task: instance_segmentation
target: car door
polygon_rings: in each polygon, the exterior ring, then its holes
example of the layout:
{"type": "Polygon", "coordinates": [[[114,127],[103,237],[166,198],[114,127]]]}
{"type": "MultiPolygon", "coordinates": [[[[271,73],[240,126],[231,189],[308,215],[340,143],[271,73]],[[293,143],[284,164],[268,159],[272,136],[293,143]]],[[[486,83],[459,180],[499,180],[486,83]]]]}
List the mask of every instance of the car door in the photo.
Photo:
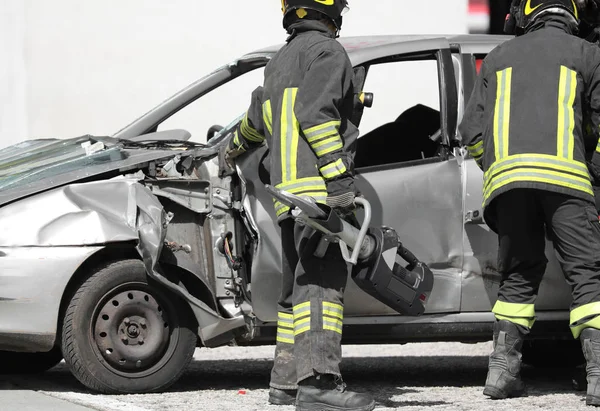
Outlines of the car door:
{"type": "MultiPolygon", "coordinates": [[[[460,307],[462,250],[462,215],[461,177],[458,162],[448,148],[456,133],[457,94],[450,50],[438,43],[432,48],[425,48],[417,53],[411,52],[376,60],[375,64],[365,63],[368,68],[365,90],[374,92],[375,97],[373,109],[365,114],[362,129],[369,129],[370,116],[379,118],[377,108],[389,113],[396,111],[397,117],[388,114],[389,121],[362,135],[358,140],[356,158],[357,183],[360,191],[371,203],[373,211],[372,226],[387,225],[397,230],[404,245],[431,268],[435,276],[435,285],[427,305],[426,313],[438,313],[457,312],[460,307]],[[404,95],[403,100],[393,96],[404,95]]],[[[347,287],[345,301],[345,312],[348,316],[363,317],[398,314],[394,310],[367,295],[350,281],[347,287]]]]}
{"type": "MultiPolygon", "coordinates": [[[[413,101],[399,103],[398,98],[384,98],[376,93],[374,106],[365,113],[357,146],[357,182],[360,191],[371,202],[373,210],[373,225],[387,225],[397,229],[405,245],[432,268],[436,277],[436,284],[428,305],[427,313],[457,311],[460,306],[460,282],[462,247],[462,214],[460,174],[456,160],[446,148],[456,132],[456,89],[449,46],[446,40],[442,38],[387,46],[351,55],[355,67],[364,66],[368,71],[364,90],[368,92],[369,76],[384,90],[402,74],[392,69],[391,75],[384,73],[375,80],[375,65],[428,61],[433,67],[431,81],[436,103],[429,100],[415,105],[413,101]],[[375,136],[377,129],[395,120],[400,112],[409,113],[401,118],[408,125],[406,129],[383,133],[382,137],[375,136]],[[398,149],[397,156],[385,164],[369,164],[363,159],[383,158],[383,154],[398,149]],[[387,140],[391,145],[383,151],[375,148],[387,140]],[[394,113],[390,119],[376,112],[376,107],[383,109],[382,113],[394,113]],[[403,151],[419,157],[402,156],[403,151]],[[423,144],[423,152],[419,154],[419,144],[423,144]],[[371,155],[374,146],[377,156],[371,155]],[[400,145],[404,140],[410,145],[400,145]]],[[[274,221],[273,200],[263,187],[269,181],[264,163],[268,160],[268,150],[262,148],[238,160],[238,165],[244,193],[243,207],[250,226],[254,227],[255,243],[251,267],[251,290],[253,311],[261,321],[276,321],[281,278],[280,231],[274,221]]],[[[349,279],[345,299],[345,316],[350,323],[363,320],[370,316],[398,314],[360,289],[349,279]]],[[[402,91],[405,96],[418,95],[419,70],[413,70],[414,78],[403,78],[405,85],[414,89],[402,91]]]]}

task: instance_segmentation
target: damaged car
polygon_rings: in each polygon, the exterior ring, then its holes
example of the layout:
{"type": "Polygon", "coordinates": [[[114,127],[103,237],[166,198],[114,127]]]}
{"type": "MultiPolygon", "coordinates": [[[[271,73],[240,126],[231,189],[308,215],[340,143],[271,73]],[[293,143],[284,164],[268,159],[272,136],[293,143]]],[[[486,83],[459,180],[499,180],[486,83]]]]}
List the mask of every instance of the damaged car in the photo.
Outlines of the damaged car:
{"type": "MultiPolygon", "coordinates": [[[[42,372],[63,359],[77,379],[91,390],[107,393],[163,392],[183,374],[197,347],[274,344],[276,334],[277,306],[281,275],[280,244],[272,197],[264,186],[269,184],[267,146],[241,157],[232,171],[224,160],[225,148],[244,111],[227,120],[229,125],[209,127],[206,143],[193,142],[205,137],[172,122],[178,113],[193,111],[193,117],[203,116],[193,106],[236,79],[263,68],[281,46],[274,46],[248,54],[210,73],[109,137],[89,136],[67,139],[30,140],[0,150],[0,364],[2,373],[42,372]]],[[[434,274],[435,284],[421,316],[404,316],[367,293],[350,280],[345,294],[344,344],[444,341],[477,342],[491,340],[494,305],[500,280],[496,262],[497,239],[482,220],[482,173],[461,144],[457,126],[474,83],[479,61],[508,36],[459,35],[455,36],[386,36],[345,38],[340,40],[349,53],[361,89],[373,92],[375,104],[364,113],[355,161],[358,188],[372,205],[372,225],[394,227],[404,243],[434,274]]],[[[561,352],[560,358],[571,366],[581,361],[578,345],[569,340],[568,317],[570,293],[549,245],[549,266],[537,302],[537,321],[524,350],[524,361],[534,364],[549,351],[561,352]]]]}

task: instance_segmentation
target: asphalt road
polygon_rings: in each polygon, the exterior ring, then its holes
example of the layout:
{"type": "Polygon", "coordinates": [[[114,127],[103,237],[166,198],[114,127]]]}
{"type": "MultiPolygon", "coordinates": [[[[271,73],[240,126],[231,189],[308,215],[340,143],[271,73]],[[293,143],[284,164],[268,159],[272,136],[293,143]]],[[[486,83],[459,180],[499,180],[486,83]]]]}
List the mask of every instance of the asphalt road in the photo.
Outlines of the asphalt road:
{"type": "MultiPolygon", "coordinates": [[[[537,369],[525,366],[523,376],[530,394],[526,398],[496,401],[490,400],[482,395],[488,356],[492,344],[427,343],[398,346],[345,346],[342,370],[350,388],[371,393],[377,398],[377,410],[491,410],[495,411],[532,410],[586,410],[584,393],[573,390],[571,382],[573,369],[537,369]]],[[[252,348],[230,347],[215,349],[198,349],[191,367],[179,382],[168,392],[160,394],[112,396],[89,394],[70,374],[63,363],[43,375],[34,377],[10,377],[0,382],[0,410],[24,409],[12,400],[28,393],[35,396],[36,406],[32,410],[61,409],[55,402],[67,401],[77,410],[89,409],[107,411],[179,410],[184,411],[239,411],[246,410],[293,411],[294,407],[276,407],[267,405],[267,389],[273,346],[252,348]],[[40,406],[39,398],[48,398],[48,409],[40,406]]]]}

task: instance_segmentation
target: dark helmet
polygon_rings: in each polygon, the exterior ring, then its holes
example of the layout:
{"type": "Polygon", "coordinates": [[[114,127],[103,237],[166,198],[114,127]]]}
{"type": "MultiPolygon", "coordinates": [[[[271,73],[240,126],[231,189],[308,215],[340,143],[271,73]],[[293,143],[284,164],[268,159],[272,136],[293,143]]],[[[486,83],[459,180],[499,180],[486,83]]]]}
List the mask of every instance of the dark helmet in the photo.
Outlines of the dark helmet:
{"type": "MultiPolygon", "coordinates": [[[[284,27],[285,25],[286,17],[290,12],[304,9],[304,11],[309,10],[313,10],[319,12],[332,20],[339,31],[341,28],[343,14],[349,9],[347,0],[282,0],[282,9],[284,16],[284,27]]],[[[305,16],[299,15],[300,19],[305,16]]]]}
{"type": "MultiPolygon", "coordinates": [[[[572,20],[575,27],[578,26],[580,20],[578,7],[575,0],[513,0],[510,8],[510,12],[505,23],[505,31],[508,35],[526,31],[539,17],[549,14],[555,14],[562,15],[572,20]]],[[[579,3],[581,0],[577,0],[579,3]]]]}

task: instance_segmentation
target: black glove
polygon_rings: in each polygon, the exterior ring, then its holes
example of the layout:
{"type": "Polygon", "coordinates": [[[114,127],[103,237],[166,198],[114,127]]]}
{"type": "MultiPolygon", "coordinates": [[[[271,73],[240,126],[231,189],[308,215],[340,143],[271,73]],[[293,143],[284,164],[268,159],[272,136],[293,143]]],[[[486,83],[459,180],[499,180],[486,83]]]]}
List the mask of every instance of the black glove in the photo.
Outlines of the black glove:
{"type": "Polygon", "coordinates": [[[358,194],[355,187],[353,176],[348,175],[348,176],[343,177],[332,180],[326,182],[327,190],[328,194],[326,204],[343,217],[352,214],[356,207],[354,200],[358,194]]]}

